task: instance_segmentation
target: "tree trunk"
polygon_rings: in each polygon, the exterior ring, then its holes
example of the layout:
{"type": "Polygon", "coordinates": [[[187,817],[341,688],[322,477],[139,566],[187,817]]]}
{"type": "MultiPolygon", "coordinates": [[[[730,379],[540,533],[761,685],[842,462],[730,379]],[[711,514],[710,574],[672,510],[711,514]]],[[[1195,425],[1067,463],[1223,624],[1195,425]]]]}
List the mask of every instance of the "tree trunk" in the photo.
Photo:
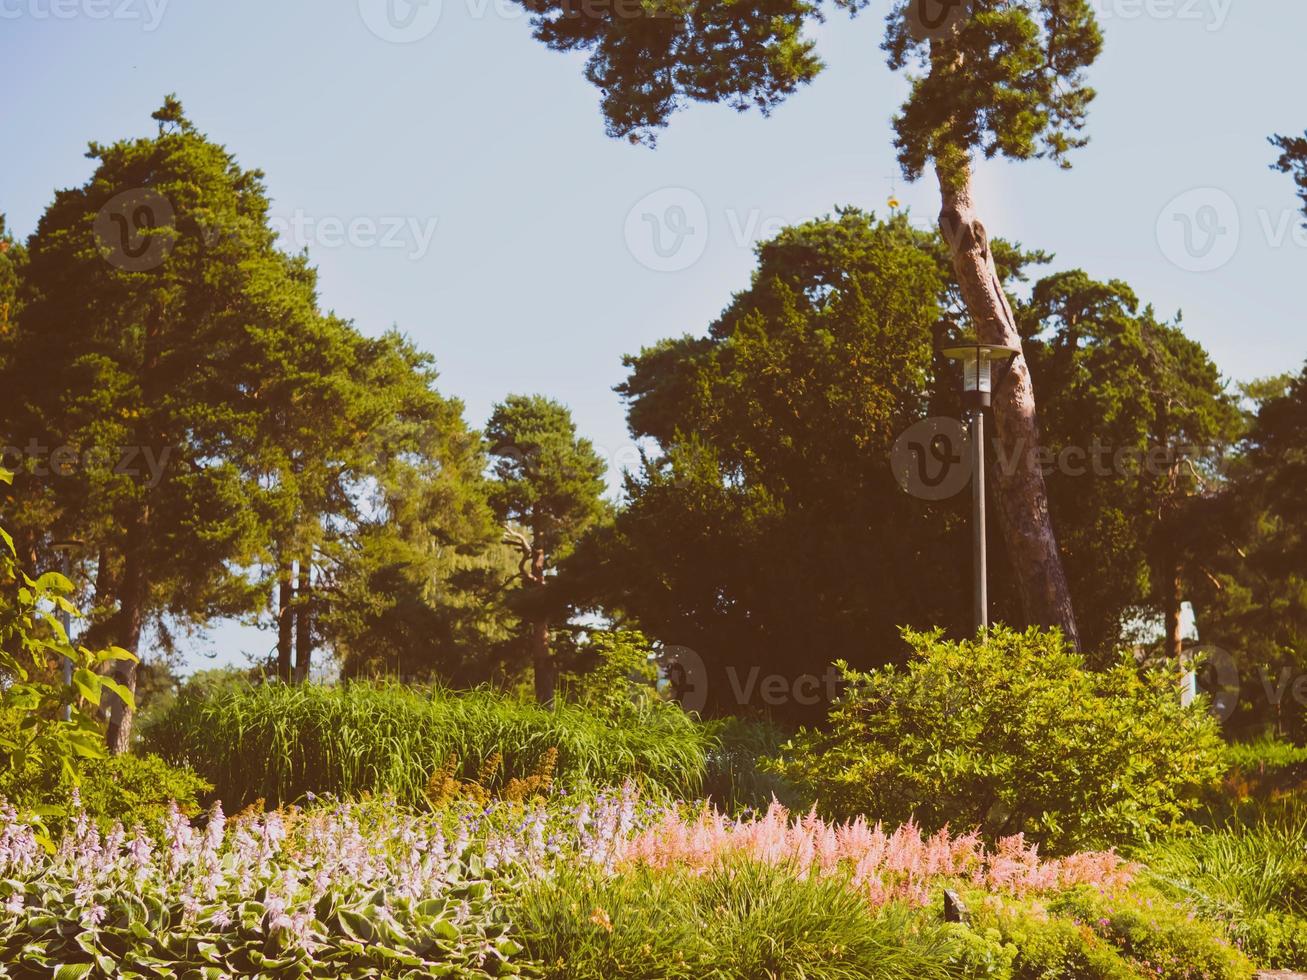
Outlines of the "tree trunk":
{"type": "Polygon", "coordinates": [[[292,678],[292,661],[294,622],[293,595],[294,590],[293,569],[289,561],[285,561],[279,566],[278,577],[278,608],[277,615],[278,633],[277,656],[277,676],[282,682],[289,683],[292,678]]]}
{"type": "Polygon", "coordinates": [[[535,693],[538,703],[546,705],[554,701],[557,680],[556,669],[549,649],[549,625],[547,620],[540,620],[533,623],[531,641],[535,693]]]}
{"type": "MultiPolygon", "coordinates": [[[[119,607],[115,627],[115,644],[139,656],[147,587],[145,546],[149,533],[150,511],[147,503],[127,529],[119,607]]],[[[109,691],[109,723],[106,735],[107,748],[114,756],[130,751],[134,712],[122,699],[109,691]]],[[[113,668],[113,677],[135,695],[139,664],[135,661],[116,661],[113,668]]]]}
{"type": "Polygon", "coordinates": [[[1169,560],[1163,572],[1165,577],[1164,590],[1165,600],[1165,654],[1175,664],[1180,665],[1183,674],[1183,642],[1181,626],[1182,580],[1178,564],[1169,560]]]}
{"type": "MultiPolygon", "coordinates": [[[[557,680],[557,668],[549,649],[549,623],[547,618],[542,618],[532,623],[531,648],[535,693],[539,704],[551,704],[555,696],[557,680]]],[[[543,587],[545,582],[544,568],[545,564],[545,551],[540,548],[533,548],[529,580],[537,587],[543,587]]]]}
{"type": "MultiPolygon", "coordinates": [[[[1008,465],[1000,466],[994,476],[1000,504],[1001,523],[1026,621],[1032,625],[1060,627],[1072,645],[1078,649],[1080,642],[1069,591],[1051,521],[1044,478],[1037,456],[1040,440],[1031,376],[1023,354],[1019,354],[1008,369],[994,378],[993,411],[997,439],[1008,465]]],[[[980,341],[1020,348],[1021,342],[1015,318],[996,270],[986,231],[975,214],[970,166],[962,165],[956,172],[936,167],[941,191],[940,227],[951,254],[955,275],[980,341]]]]}
{"type": "Polygon", "coordinates": [[[311,582],[311,561],[301,559],[299,566],[299,571],[295,617],[296,630],[294,679],[297,684],[305,683],[310,671],[312,653],[311,604],[312,587],[311,582]]]}

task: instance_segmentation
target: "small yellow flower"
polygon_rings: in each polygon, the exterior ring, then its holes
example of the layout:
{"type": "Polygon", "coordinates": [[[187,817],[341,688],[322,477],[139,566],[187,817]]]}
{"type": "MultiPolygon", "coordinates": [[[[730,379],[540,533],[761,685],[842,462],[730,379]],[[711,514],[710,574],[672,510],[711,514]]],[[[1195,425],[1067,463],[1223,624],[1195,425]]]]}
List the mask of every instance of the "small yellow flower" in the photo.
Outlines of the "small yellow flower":
{"type": "Polygon", "coordinates": [[[591,914],[590,921],[596,925],[611,933],[613,927],[610,919],[606,911],[601,908],[596,907],[591,914]]]}
{"type": "Polygon", "coordinates": [[[901,202],[894,196],[890,196],[888,200],[888,206],[892,209],[897,209],[901,206],[901,202]]]}

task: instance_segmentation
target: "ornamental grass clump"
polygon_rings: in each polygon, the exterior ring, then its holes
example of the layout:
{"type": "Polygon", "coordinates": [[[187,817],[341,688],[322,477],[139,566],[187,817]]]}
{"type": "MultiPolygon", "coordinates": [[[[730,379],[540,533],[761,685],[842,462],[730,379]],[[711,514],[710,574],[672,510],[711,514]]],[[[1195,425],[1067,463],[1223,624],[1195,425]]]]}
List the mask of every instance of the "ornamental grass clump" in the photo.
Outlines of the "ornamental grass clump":
{"type": "Polygon", "coordinates": [[[492,780],[480,788],[497,797],[516,780],[528,781],[548,763],[551,779],[563,784],[618,784],[629,778],[645,786],[689,797],[698,791],[714,739],[674,703],[645,702],[628,717],[613,718],[585,706],[563,703],[548,707],[517,700],[488,689],[458,692],[437,688],[354,681],[346,685],[230,684],[216,690],[185,690],[171,709],[145,727],[146,745],[172,763],[187,765],[214,785],[216,796],[235,808],[262,799],[272,804],[299,802],[310,794],[356,798],[364,793],[389,794],[412,806],[425,806],[432,795],[444,799],[446,786],[474,782],[489,760],[497,757],[492,780]],[[445,769],[452,758],[458,769],[445,769]]]}

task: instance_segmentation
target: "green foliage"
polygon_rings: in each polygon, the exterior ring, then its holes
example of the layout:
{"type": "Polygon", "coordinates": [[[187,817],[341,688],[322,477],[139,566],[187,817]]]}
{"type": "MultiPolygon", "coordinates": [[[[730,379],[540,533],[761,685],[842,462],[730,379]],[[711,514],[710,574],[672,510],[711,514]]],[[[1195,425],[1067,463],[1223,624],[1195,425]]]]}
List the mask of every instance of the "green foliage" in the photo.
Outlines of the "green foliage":
{"type": "Polygon", "coordinates": [[[1165,841],[1144,854],[1154,884],[1171,898],[1182,903],[1198,917],[1220,923],[1234,941],[1265,966],[1307,969],[1307,808],[1299,801],[1265,807],[1255,818],[1234,819],[1197,835],[1165,841]]]}
{"type": "Polygon", "coordinates": [[[707,773],[703,788],[703,795],[724,811],[731,813],[747,810],[765,810],[774,799],[791,809],[798,805],[798,794],[786,780],[767,767],[767,761],[778,755],[787,737],[783,730],[765,721],[726,716],[705,723],[717,744],[709,751],[707,773]]]}
{"type": "Polygon", "coordinates": [[[492,459],[493,483],[489,500],[500,522],[519,525],[529,531],[533,550],[540,549],[551,562],[559,559],[603,512],[602,499],[605,464],[588,439],[578,437],[570,412],[562,404],[543,397],[511,395],[495,407],[484,433],[492,459]]]}
{"type": "MultiPolygon", "coordinates": [[[[267,436],[266,457],[276,461],[284,494],[272,533],[273,555],[284,575],[291,557],[299,562],[299,579],[292,605],[296,623],[296,677],[307,677],[308,646],[323,640],[341,658],[345,676],[433,677],[466,684],[487,680],[491,664],[483,649],[503,635],[502,613],[484,601],[488,577],[496,587],[502,584],[493,517],[486,498],[485,459],[479,435],[465,424],[462,403],[437,392],[434,360],[395,331],[369,340],[347,325],[337,325],[334,360],[326,363],[311,384],[326,389],[330,402],[309,399],[310,380],[296,381],[282,391],[288,406],[272,416],[278,424],[267,436]],[[288,434],[281,426],[293,416],[301,428],[288,434]],[[313,583],[304,582],[305,566],[317,571],[313,583]]],[[[283,662],[289,653],[289,630],[279,635],[283,662]]]]}
{"type": "Polygon", "coordinates": [[[801,732],[775,766],[823,810],[840,817],[863,813],[895,823],[913,818],[928,826],[979,827],[992,837],[1024,832],[1052,851],[1143,843],[1186,825],[1186,810],[1201,788],[1221,775],[1221,744],[1213,719],[1201,708],[1181,708],[1173,681],[1161,675],[1142,675],[1126,662],[1104,672],[1090,671],[1057,632],[1017,632],[997,626],[981,641],[945,642],[939,633],[905,633],[916,654],[905,670],[844,671],[849,690],[833,707],[825,730],[801,732]]]}
{"type": "Polygon", "coordinates": [[[493,899],[488,883],[465,873],[452,879],[437,898],[419,899],[356,887],[334,887],[317,902],[310,920],[297,925],[314,938],[311,946],[290,938],[291,927],[277,926],[276,898],[271,888],[231,899],[230,923],[194,920],[181,891],[137,897],[129,887],[96,891],[90,898],[104,918],[98,926],[86,928],[86,897],[63,881],[33,881],[20,893],[25,906],[0,935],[0,962],[24,975],[123,980],[162,976],[225,976],[326,978],[417,977],[485,978],[527,976],[514,960],[521,949],[508,935],[509,923],[493,899]]]}
{"type": "Polygon", "coordinates": [[[952,974],[972,980],[1012,980],[1014,973],[1014,963],[1018,954],[1016,947],[1003,941],[1002,933],[996,928],[991,927],[978,931],[958,922],[944,926],[944,932],[953,942],[948,961],[952,974]]]}
{"type": "Polygon", "coordinates": [[[1294,696],[1294,684],[1307,667],[1307,536],[1307,455],[1307,373],[1306,369],[1290,379],[1270,379],[1248,390],[1256,399],[1247,434],[1231,467],[1231,486],[1204,516],[1204,525],[1211,528],[1211,541],[1203,560],[1209,575],[1196,580],[1193,601],[1201,613],[1202,639],[1230,651],[1243,678],[1263,677],[1261,681],[1245,684],[1238,712],[1230,721],[1232,729],[1257,732],[1273,726],[1301,741],[1307,736],[1307,721],[1302,698],[1294,696]]]}
{"type": "Polygon", "coordinates": [[[558,590],[553,570],[607,514],[609,509],[603,499],[605,463],[588,439],[579,437],[568,408],[542,396],[512,395],[494,407],[486,429],[486,438],[494,468],[489,500],[496,517],[504,526],[504,543],[513,546],[518,556],[517,588],[507,596],[507,605],[523,623],[519,662],[529,657],[533,671],[536,697],[542,704],[553,701],[560,665],[550,646],[549,626],[567,619],[571,611],[567,598],[558,590]]]}
{"type": "Polygon", "coordinates": [[[531,882],[511,897],[511,913],[529,955],[541,964],[545,977],[561,980],[698,980],[703,977],[742,980],[770,977],[780,980],[885,980],[944,978],[948,938],[899,909],[871,912],[863,899],[838,878],[796,878],[791,868],[729,861],[700,876],[674,870],[633,870],[611,877],[586,868],[561,868],[556,876],[531,882]]]}
{"type": "MultiPolygon", "coordinates": [[[[977,0],[955,28],[928,38],[918,28],[911,0],[896,0],[888,17],[884,45],[892,69],[917,68],[921,74],[910,74],[911,92],[895,122],[900,162],[909,178],[919,177],[932,156],[953,169],[974,151],[1020,159],[1044,155],[1064,164],[1067,152],[1086,142],[1080,134],[1092,95],[1083,74],[1100,52],[1102,39],[1088,0],[977,0]]],[[[602,109],[608,134],[650,144],[675,111],[693,102],[720,102],[742,111],[753,106],[765,114],[819,73],[823,65],[804,29],[822,17],[821,3],[804,0],[751,0],[747,6],[646,0],[577,17],[565,0],[519,0],[532,15],[535,36],[554,50],[590,52],[584,75],[602,91],[602,109]]],[[[870,6],[870,0],[836,0],[835,5],[855,14],[870,6]]]]}
{"type": "Polygon", "coordinates": [[[702,781],[710,738],[686,715],[657,704],[618,723],[576,705],[560,704],[548,709],[485,690],[457,693],[435,689],[357,682],[339,686],[265,684],[224,688],[214,693],[184,691],[175,706],[144,733],[147,745],[173,763],[185,763],[214,785],[216,796],[231,808],[262,800],[289,803],[311,793],[345,797],[388,792],[413,805],[424,805],[429,780],[452,756],[461,761],[463,777],[473,779],[487,759],[497,753],[503,763],[487,789],[495,793],[512,778],[529,778],[547,752],[557,749],[557,777],[564,785],[583,780],[615,784],[627,778],[681,793],[693,793],[702,781]]]}
{"type": "Polygon", "coordinates": [[[1237,934],[1237,940],[1245,951],[1261,965],[1278,969],[1307,969],[1307,917],[1283,912],[1268,912],[1246,920],[1237,934]]]}
{"type": "Polygon", "coordinates": [[[1271,736],[1267,735],[1251,741],[1231,743],[1226,750],[1226,757],[1230,765],[1248,772],[1261,772],[1287,769],[1307,763],[1307,746],[1296,745],[1271,736]]]}
{"type": "MultiPolygon", "coordinates": [[[[911,12],[914,0],[896,0],[884,44],[892,69],[916,68],[920,74],[910,74],[911,92],[895,122],[899,160],[906,177],[917,179],[933,158],[946,178],[956,177],[973,151],[1017,160],[1044,156],[1068,167],[1067,154],[1087,141],[1081,134],[1093,92],[1085,82],[1085,71],[1101,52],[1102,38],[1089,0],[977,0],[955,29],[927,39],[916,27],[911,12]]],[[[847,0],[853,9],[865,8],[870,0],[847,0]]]]}
{"type": "MultiPolygon", "coordinates": [[[[72,584],[59,573],[48,573],[34,580],[20,568],[12,537],[0,527],[0,755],[5,771],[0,780],[9,781],[33,768],[57,773],[61,781],[76,782],[79,760],[100,758],[106,753],[102,733],[93,713],[107,690],[113,692],[130,704],[133,696],[121,684],[98,671],[114,661],[134,661],[134,655],[114,647],[96,651],[72,643],[57,613],[78,616],[69,598],[73,593],[72,584]],[[66,663],[72,669],[66,685],[61,672],[66,663]]],[[[0,469],[0,482],[9,483],[11,474],[0,469]]]]}
{"type": "MultiPolygon", "coordinates": [[[[563,689],[567,699],[615,722],[629,721],[650,710],[653,703],[660,700],[656,687],[657,673],[652,646],[642,632],[627,630],[596,630],[588,633],[584,645],[579,648],[579,670],[563,677],[563,689]]],[[[668,704],[668,710],[680,710],[668,704]]]]}
{"type": "Polygon", "coordinates": [[[1307,213],[1307,132],[1302,137],[1277,135],[1271,138],[1270,142],[1281,151],[1281,156],[1272,167],[1278,171],[1292,174],[1300,197],[1303,203],[1304,213],[1307,213]]]}
{"type": "Polygon", "coordinates": [[[1203,918],[1220,922],[1234,941],[1264,967],[1307,969],[1307,812],[1300,801],[1291,800],[1262,807],[1253,818],[1235,818],[1200,835],[1169,841],[1147,852],[1148,866],[1158,887],[1203,918]]]}
{"type": "MultiPolygon", "coordinates": [[[[187,768],[171,766],[155,755],[123,754],[81,761],[76,786],[82,811],[105,830],[117,821],[129,827],[137,823],[159,826],[173,803],[188,817],[200,813],[200,801],[213,787],[187,768]]],[[[67,824],[72,814],[67,804],[72,786],[62,772],[47,764],[42,766],[30,761],[23,769],[10,771],[0,776],[0,796],[21,811],[40,811],[46,828],[55,831],[67,824]]]]}
{"type": "Polygon", "coordinates": [[[933,329],[940,316],[945,281],[931,239],[898,218],[884,223],[863,212],[849,210],[786,230],[760,247],[754,279],[703,336],[666,340],[627,359],[631,374],[618,390],[627,401],[632,434],[657,440],[659,449],[627,483],[628,506],[617,517],[615,533],[587,573],[596,595],[630,613],[649,633],[694,649],[704,659],[708,714],[739,712],[742,702],[785,718],[813,717],[828,663],[841,654],[898,659],[897,626],[966,622],[963,547],[960,501],[933,508],[901,492],[886,463],[896,438],[932,407],[933,329]],[[764,705],[755,679],[776,674],[794,684],[810,673],[818,687],[780,705],[764,705]]]}
{"type": "Polygon", "coordinates": [[[1111,946],[1086,925],[1061,918],[1049,917],[1045,911],[1028,909],[1017,906],[980,917],[986,932],[992,929],[999,933],[1001,943],[1016,949],[1011,976],[1013,980],[1137,980],[1140,976],[1111,946]]]}
{"type": "Polygon", "coordinates": [[[1226,761],[1230,771],[1222,790],[1222,796],[1214,799],[1215,808],[1228,807],[1238,810],[1249,805],[1288,797],[1307,788],[1307,747],[1292,744],[1267,733],[1254,740],[1229,744],[1226,749],[1226,761]]]}
{"type": "Polygon", "coordinates": [[[1084,887],[1056,898],[1049,906],[1050,912],[1070,917],[1086,924],[1140,968],[1145,975],[1174,980],[1248,980],[1253,974],[1252,964],[1226,941],[1218,926],[1189,917],[1168,902],[1137,893],[1130,896],[1106,896],[1084,887]]]}
{"type": "Polygon", "coordinates": [[[1124,282],[1097,282],[1075,269],[1040,279],[1019,311],[1025,353],[1035,385],[1044,451],[1066,464],[1050,467],[1046,486],[1085,649],[1107,655],[1127,639],[1128,625],[1143,613],[1178,612],[1179,601],[1201,580],[1210,543],[1200,511],[1222,486],[1224,452],[1240,435],[1245,424],[1233,397],[1206,351],[1174,324],[1159,321],[1124,282]]]}
{"type": "Polygon", "coordinates": [[[804,82],[811,80],[822,67],[811,42],[803,36],[804,24],[817,15],[820,6],[808,0],[750,0],[745,6],[697,2],[672,4],[666,0],[647,0],[597,9],[579,17],[565,0],[520,0],[524,9],[531,13],[535,37],[556,51],[590,50],[584,75],[603,92],[602,105],[609,135],[653,143],[655,130],[665,125],[670,114],[690,101],[727,103],[740,111],[752,106],[768,112],[804,82]]]}

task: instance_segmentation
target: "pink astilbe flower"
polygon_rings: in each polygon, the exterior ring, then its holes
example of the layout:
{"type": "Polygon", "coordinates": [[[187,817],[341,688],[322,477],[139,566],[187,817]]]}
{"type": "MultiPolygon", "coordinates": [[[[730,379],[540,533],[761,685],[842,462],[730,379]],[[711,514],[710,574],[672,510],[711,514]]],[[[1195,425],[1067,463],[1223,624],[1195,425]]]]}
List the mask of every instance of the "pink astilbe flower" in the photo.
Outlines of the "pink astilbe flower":
{"type": "Polygon", "coordinates": [[[764,815],[755,818],[731,820],[718,811],[706,807],[690,818],[670,811],[642,831],[615,840],[611,863],[662,868],[677,866],[703,872],[724,858],[740,856],[770,864],[788,864],[801,876],[845,874],[874,906],[895,900],[918,904],[929,902],[931,884],[946,879],[964,879],[984,888],[1019,894],[1087,883],[1106,888],[1126,884],[1134,871],[1112,852],[1079,854],[1066,859],[1046,861],[1019,836],[1001,840],[993,851],[987,851],[977,832],[952,837],[945,829],[926,836],[911,822],[887,833],[881,824],[870,825],[861,817],[845,823],[827,823],[813,812],[796,819],[783,807],[774,802],[764,815]]]}

